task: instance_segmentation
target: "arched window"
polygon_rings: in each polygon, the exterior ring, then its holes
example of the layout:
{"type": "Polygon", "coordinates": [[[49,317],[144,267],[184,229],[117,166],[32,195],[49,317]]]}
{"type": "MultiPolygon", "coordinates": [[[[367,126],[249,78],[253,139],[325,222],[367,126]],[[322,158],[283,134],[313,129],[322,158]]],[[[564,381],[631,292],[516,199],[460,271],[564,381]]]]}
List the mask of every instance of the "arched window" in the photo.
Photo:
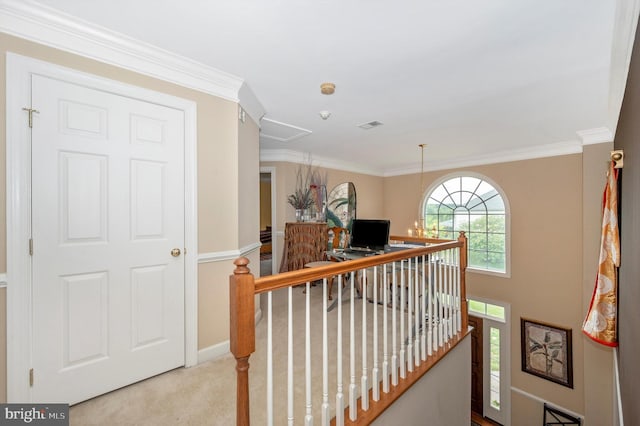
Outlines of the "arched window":
{"type": "Polygon", "coordinates": [[[465,231],[468,238],[468,268],[508,274],[508,204],[501,190],[482,176],[466,173],[447,176],[430,187],[423,204],[423,211],[427,235],[445,239],[455,239],[460,231],[465,231]]]}

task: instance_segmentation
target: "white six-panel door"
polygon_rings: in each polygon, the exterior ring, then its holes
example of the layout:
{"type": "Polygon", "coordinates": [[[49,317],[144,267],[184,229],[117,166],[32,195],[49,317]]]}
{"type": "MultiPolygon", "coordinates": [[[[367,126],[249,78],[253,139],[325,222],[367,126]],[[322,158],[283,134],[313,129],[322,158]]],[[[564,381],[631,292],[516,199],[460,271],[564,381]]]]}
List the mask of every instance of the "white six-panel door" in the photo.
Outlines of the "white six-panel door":
{"type": "Polygon", "coordinates": [[[184,166],[184,116],[182,111],[41,76],[32,75],[32,102],[39,112],[32,133],[33,353],[34,384],[32,390],[32,401],[76,403],[184,364],[184,166]]]}

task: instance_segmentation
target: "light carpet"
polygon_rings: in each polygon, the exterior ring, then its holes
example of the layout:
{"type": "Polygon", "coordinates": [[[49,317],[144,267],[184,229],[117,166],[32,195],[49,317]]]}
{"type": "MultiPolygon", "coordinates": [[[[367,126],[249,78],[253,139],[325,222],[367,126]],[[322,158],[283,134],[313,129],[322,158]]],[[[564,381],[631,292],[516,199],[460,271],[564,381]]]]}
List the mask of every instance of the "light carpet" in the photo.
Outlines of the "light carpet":
{"type": "MultiPolygon", "coordinates": [[[[70,425],[235,425],[235,404],[236,386],[235,361],[230,354],[217,359],[189,368],[180,368],[73,406],[70,410],[70,425]]],[[[274,425],[287,424],[287,366],[287,322],[288,288],[273,293],[274,367],[274,425]]],[[[291,289],[293,309],[294,363],[295,390],[294,395],[294,412],[295,424],[303,424],[305,412],[305,364],[304,353],[305,297],[303,286],[291,289]]],[[[256,328],[256,350],[250,360],[251,423],[257,425],[266,425],[266,302],[263,296],[263,319],[256,328]]],[[[311,287],[310,299],[312,390],[314,396],[312,412],[316,424],[320,424],[320,403],[322,399],[322,285],[311,287]]],[[[350,304],[345,302],[342,306],[343,326],[343,393],[347,405],[350,375],[349,362],[349,326],[350,304]]],[[[362,373],[362,343],[361,339],[362,299],[356,299],[353,309],[355,321],[355,381],[359,389],[362,373]]],[[[331,415],[335,415],[335,395],[337,388],[337,353],[334,344],[330,343],[329,362],[329,399],[331,415]]],[[[373,304],[365,302],[367,314],[367,346],[371,349],[373,342],[373,304]]],[[[336,342],[338,308],[328,313],[329,342],[336,342]]],[[[369,348],[366,363],[369,378],[373,365],[373,351],[369,348]]],[[[382,306],[377,304],[379,331],[382,331],[382,306]]],[[[382,363],[382,338],[380,334],[378,364],[382,363]]],[[[392,310],[387,310],[389,318],[392,310]]]]}

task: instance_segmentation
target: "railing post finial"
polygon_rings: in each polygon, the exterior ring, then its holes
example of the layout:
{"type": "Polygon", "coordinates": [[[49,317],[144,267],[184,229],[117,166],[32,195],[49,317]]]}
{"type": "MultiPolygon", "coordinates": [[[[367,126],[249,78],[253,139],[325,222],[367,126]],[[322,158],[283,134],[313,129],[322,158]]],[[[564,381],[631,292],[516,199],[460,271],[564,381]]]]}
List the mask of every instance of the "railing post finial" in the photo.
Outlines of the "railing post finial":
{"type": "Polygon", "coordinates": [[[239,257],[233,262],[236,267],[234,271],[234,275],[246,274],[250,273],[250,269],[248,268],[248,264],[250,263],[249,259],[246,257],[239,257]]]}

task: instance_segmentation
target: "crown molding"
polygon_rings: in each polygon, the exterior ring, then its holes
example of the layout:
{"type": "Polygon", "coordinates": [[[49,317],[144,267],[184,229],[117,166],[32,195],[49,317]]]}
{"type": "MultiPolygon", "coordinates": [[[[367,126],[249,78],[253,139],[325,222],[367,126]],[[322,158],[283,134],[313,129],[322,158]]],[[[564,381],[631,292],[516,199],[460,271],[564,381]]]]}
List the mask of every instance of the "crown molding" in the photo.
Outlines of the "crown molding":
{"type": "Polygon", "coordinates": [[[613,141],[613,134],[610,129],[605,127],[589,129],[578,131],[576,132],[581,139],[583,145],[587,145],[611,142],[613,141]]]}
{"type": "MultiPolygon", "coordinates": [[[[563,142],[490,153],[459,158],[451,161],[435,162],[426,162],[424,171],[431,171],[455,169],[459,168],[477,166],[524,160],[582,153],[582,143],[578,141],[563,142]]],[[[394,176],[407,174],[420,173],[421,170],[419,165],[400,169],[391,169],[386,171],[384,176],[394,176]]]]}
{"type": "MultiPolygon", "coordinates": [[[[612,142],[613,138],[611,131],[607,128],[590,129],[576,132],[583,141],[576,140],[510,150],[458,158],[452,161],[430,162],[425,162],[424,172],[430,171],[445,170],[533,159],[582,153],[584,145],[612,142]]],[[[347,171],[385,177],[421,173],[421,167],[419,163],[400,168],[383,170],[383,172],[357,164],[325,157],[320,157],[313,155],[312,160],[313,165],[347,171]]],[[[265,149],[260,151],[260,162],[270,161],[275,162],[279,161],[305,164],[309,163],[310,154],[292,150],[280,149],[265,149]]]]}
{"type": "Polygon", "coordinates": [[[346,161],[332,158],[314,155],[312,156],[308,153],[293,150],[283,149],[260,149],[260,162],[288,162],[302,164],[311,164],[315,166],[376,176],[384,176],[380,170],[359,163],[346,161]]]}
{"type": "Polygon", "coordinates": [[[30,0],[0,0],[0,31],[4,33],[105,63],[229,100],[240,103],[250,116],[259,124],[259,118],[264,114],[264,108],[241,78],[149,44],[88,22],[30,0]]]}

